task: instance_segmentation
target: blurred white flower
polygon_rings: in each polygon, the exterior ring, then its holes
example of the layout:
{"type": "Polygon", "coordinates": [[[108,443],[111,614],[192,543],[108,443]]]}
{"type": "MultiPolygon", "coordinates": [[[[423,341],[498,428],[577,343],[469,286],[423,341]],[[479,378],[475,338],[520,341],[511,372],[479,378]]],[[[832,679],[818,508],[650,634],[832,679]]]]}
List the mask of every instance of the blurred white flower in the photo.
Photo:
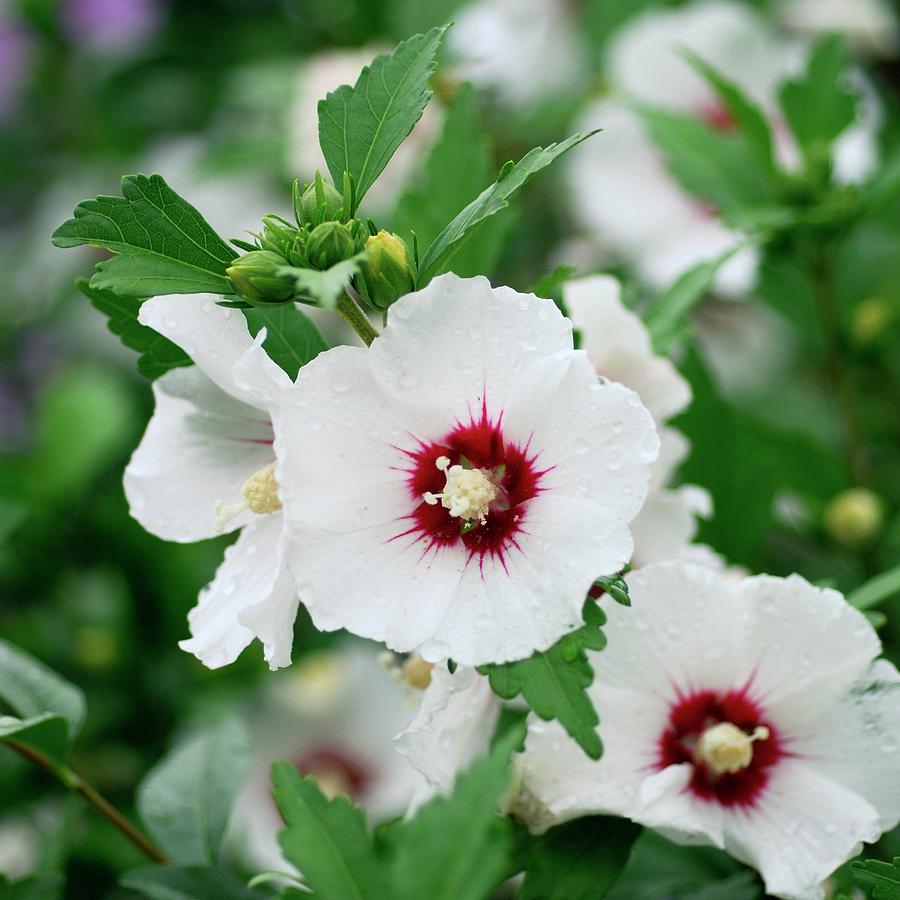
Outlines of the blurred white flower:
{"type": "Polygon", "coordinates": [[[251,865],[282,871],[289,865],[282,859],[276,833],[284,826],[272,796],[270,771],[272,762],[282,760],[294,764],[302,774],[316,776],[323,791],[331,796],[341,792],[366,808],[371,821],[376,823],[403,813],[413,795],[423,784],[421,777],[393,747],[392,739],[409,721],[413,712],[408,691],[397,685],[377,660],[375,647],[347,641],[335,650],[310,653],[291,669],[267,679],[265,696],[250,721],[257,754],[251,775],[236,803],[230,842],[243,850],[251,865]]]}
{"type": "Polygon", "coordinates": [[[480,0],[464,8],[447,37],[448,48],[459,62],[457,74],[461,78],[496,91],[503,102],[515,106],[553,98],[560,93],[577,87],[587,74],[587,54],[568,2],[564,0],[480,0]]]}
{"type": "Polygon", "coordinates": [[[596,677],[589,691],[603,724],[604,756],[592,762],[555,722],[531,721],[522,761],[522,800],[519,811],[537,832],[555,823],[597,813],[620,814],[657,830],[676,842],[715,845],[760,870],[771,895],[802,900],[823,897],[821,882],[839,865],[900,820],[900,798],[896,786],[900,771],[900,676],[889,662],[877,660],[881,643],[865,618],[834,591],[818,589],[796,575],[786,579],[760,576],[738,580],[709,568],[678,561],[649,566],[628,575],[632,607],[601,601],[608,616],[606,650],[590,654],[596,677]]]}
{"type": "Polygon", "coordinates": [[[139,321],[171,340],[191,355],[196,365],[171,370],[154,382],[155,412],[124,473],[124,487],[132,515],[150,532],[166,540],[189,543],[241,528],[240,538],[226,550],[224,561],[188,616],[192,637],[180,644],[212,669],[232,662],[255,636],[263,642],[265,659],[272,668],[289,665],[298,600],[285,558],[285,523],[274,475],[275,452],[270,410],[275,394],[292,383],[260,346],[264,331],[253,341],[242,314],[218,306],[212,295],[172,295],[148,299],[141,307],[139,321]]]}
{"type": "Polygon", "coordinates": [[[786,27],[803,34],[815,36],[839,31],[859,51],[876,56],[887,57],[895,56],[900,48],[900,25],[896,12],[886,0],[781,0],[775,7],[776,14],[786,27]]]}
{"type": "Polygon", "coordinates": [[[597,576],[619,571],[633,551],[628,524],[642,505],[659,445],[652,421],[636,394],[619,384],[601,383],[582,352],[573,351],[571,325],[550,301],[491,286],[485,278],[463,279],[449,273],[391,305],[385,330],[370,348],[334,347],[301,369],[294,389],[284,393],[275,417],[278,483],[291,531],[290,561],[302,597],[317,627],[328,631],[343,627],[402,652],[416,650],[430,662],[448,658],[470,665],[524,658],[580,624],[584,596],[597,576]]]}
{"type": "Polygon", "coordinates": [[[46,839],[39,831],[35,824],[28,816],[11,816],[0,821],[0,874],[11,880],[22,878],[32,873],[38,864],[42,842],[46,839]]]}
{"type": "MultiPolygon", "coordinates": [[[[330,177],[319,144],[317,103],[343,84],[354,84],[364,66],[369,65],[375,56],[388,48],[372,46],[356,50],[331,50],[317,54],[305,61],[298,72],[293,102],[288,111],[287,167],[290,173],[304,182],[312,181],[317,170],[325,177],[330,177]]],[[[363,201],[363,208],[379,215],[388,214],[440,133],[443,117],[438,99],[434,97],[409,136],[400,146],[363,201]]]]}

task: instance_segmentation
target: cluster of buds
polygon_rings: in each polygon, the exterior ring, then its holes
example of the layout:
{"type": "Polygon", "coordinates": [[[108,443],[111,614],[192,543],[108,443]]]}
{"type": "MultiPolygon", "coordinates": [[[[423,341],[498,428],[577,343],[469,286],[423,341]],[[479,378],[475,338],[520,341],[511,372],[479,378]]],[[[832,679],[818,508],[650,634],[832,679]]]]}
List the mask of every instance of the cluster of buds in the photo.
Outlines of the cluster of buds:
{"type": "Polygon", "coordinates": [[[248,252],[234,261],[226,273],[242,298],[253,304],[280,303],[298,299],[295,280],[291,275],[289,268],[323,270],[365,252],[355,283],[361,297],[375,309],[384,310],[399,297],[414,289],[413,264],[406,244],[397,235],[377,230],[375,224],[350,217],[348,185],[343,195],[318,172],[313,182],[301,190],[299,182],[294,182],[293,205],[296,224],[274,215],[264,216],[262,232],[255,235],[256,245],[245,245],[248,252]]]}

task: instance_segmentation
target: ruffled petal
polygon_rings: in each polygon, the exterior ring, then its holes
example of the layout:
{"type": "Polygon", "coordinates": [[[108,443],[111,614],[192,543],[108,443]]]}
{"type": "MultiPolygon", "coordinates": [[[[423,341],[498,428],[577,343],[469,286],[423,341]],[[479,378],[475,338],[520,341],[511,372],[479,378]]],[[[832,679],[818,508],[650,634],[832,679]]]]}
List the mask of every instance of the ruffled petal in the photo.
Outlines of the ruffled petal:
{"type": "Polygon", "coordinates": [[[704,489],[691,485],[686,485],[674,490],[661,490],[651,495],[631,525],[635,548],[631,563],[632,567],[638,568],[648,564],[682,557],[696,535],[698,527],[697,516],[707,518],[712,512],[711,496],[704,489]]]}
{"type": "Polygon", "coordinates": [[[266,641],[266,657],[272,667],[289,663],[293,618],[297,605],[293,582],[283,561],[282,535],[284,524],[280,512],[255,517],[255,521],[244,529],[236,542],[228,548],[213,581],[202,590],[197,605],[187,616],[192,637],[178,643],[181,648],[193,654],[210,668],[218,668],[234,661],[256,635],[266,641]],[[249,620],[262,634],[256,633],[241,620],[246,612],[249,620]],[[287,626],[286,634],[278,630],[287,626]]]}
{"type": "MultiPolygon", "coordinates": [[[[154,382],[155,411],[144,435],[125,470],[124,487],[132,514],[146,530],[166,540],[189,542],[216,535],[214,503],[239,503],[241,487],[249,477],[274,459],[272,426],[265,414],[222,391],[197,367],[173,369],[154,382]]],[[[227,525],[230,532],[252,520],[253,514],[245,511],[227,525]]]]}

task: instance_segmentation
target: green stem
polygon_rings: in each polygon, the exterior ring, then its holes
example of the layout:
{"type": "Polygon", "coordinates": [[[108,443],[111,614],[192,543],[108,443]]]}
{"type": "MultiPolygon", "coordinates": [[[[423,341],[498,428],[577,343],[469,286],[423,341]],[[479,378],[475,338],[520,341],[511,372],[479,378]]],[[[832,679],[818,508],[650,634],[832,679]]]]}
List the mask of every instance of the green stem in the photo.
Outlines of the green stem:
{"type": "Polygon", "coordinates": [[[865,480],[864,448],[855,400],[843,357],[840,320],[831,282],[831,270],[827,246],[821,244],[814,252],[810,261],[810,275],[819,316],[825,337],[825,374],[841,420],[845,458],[854,482],[861,485],[865,480]]]}
{"type": "Polygon", "coordinates": [[[359,303],[348,293],[344,293],[337,302],[336,310],[353,329],[368,347],[378,335],[359,303]]]}
{"type": "Polygon", "coordinates": [[[64,786],[81,794],[88,803],[154,862],[165,863],[169,862],[168,857],[151,841],[106,800],[95,788],[67,766],[58,766],[40,752],[13,740],[4,742],[20,754],[58,779],[64,786]]]}

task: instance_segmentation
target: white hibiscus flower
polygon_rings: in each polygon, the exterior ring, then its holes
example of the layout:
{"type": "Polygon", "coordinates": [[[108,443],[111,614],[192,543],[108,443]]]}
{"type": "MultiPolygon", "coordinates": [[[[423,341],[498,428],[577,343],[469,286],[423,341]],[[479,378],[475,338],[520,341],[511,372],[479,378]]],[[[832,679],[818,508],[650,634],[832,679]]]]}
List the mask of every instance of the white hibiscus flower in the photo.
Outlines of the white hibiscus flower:
{"type": "Polygon", "coordinates": [[[782,898],[821,898],[823,881],[835,868],[900,820],[900,676],[891,664],[875,658],[881,650],[878,638],[866,619],[834,591],[815,588],[797,575],[782,579],[765,575],[737,580],[712,569],[677,561],[649,566],[628,575],[632,606],[628,610],[606,601],[608,648],[591,656],[596,677],[589,691],[603,724],[604,756],[592,762],[556,723],[531,722],[523,756],[523,813],[538,832],[553,823],[601,812],[625,816],[655,829],[677,842],[715,845],[760,870],[769,893],[782,898]]]}
{"type": "MultiPolygon", "coordinates": [[[[667,170],[662,156],[646,134],[639,116],[623,101],[628,98],[699,118],[726,132],[735,124],[710,87],[682,55],[687,47],[741,87],[775,119],[776,147],[783,163],[794,166],[799,156],[778,113],[776,96],[778,83],[801,68],[807,47],[778,35],[764,19],[742,3],[712,0],[680,9],[648,12],[620,29],[609,49],[605,74],[612,94],[585,110],[581,127],[603,127],[604,134],[574,151],[566,166],[574,210],[583,227],[601,246],[626,258],[649,283],[662,288],[695,263],[714,257],[741,242],[741,236],[721,222],[707,204],[685,192],[667,170]]],[[[867,100],[858,126],[848,129],[836,146],[835,165],[839,179],[850,182],[864,177],[874,164],[877,111],[867,100]]],[[[758,254],[748,248],[738,253],[722,267],[715,282],[718,292],[739,297],[753,286],[758,254]]]]}
{"type": "Polygon", "coordinates": [[[895,11],[886,0],[779,0],[775,7],[776,16],[789,28],[806,35],[817,36],[831,32],[840,32],[855,49],[868,54],[885,57],[895,56],[900,48],[900,22],[895,11]]]}
{"type": "Polygon", "coordinates": [[[677,430],[662,427],[666,421],[686,408],[691,400],[690,386],[670,360],[654,353],[649,333],[639,316],[623,307],[619,282],[611,276],[599,275],[567,282],[564,286],[564,299],[572,324],[580,331],[582,347],[599,374],[635,390],[660,429],[661,449],[653,470],[648,498],[631,526],[635,546],[631,567],[682,556],[688,549],[697,531],[696,517],[711,515],[711,498],[703,489],[690,484],[672,490],[668,485],[677,468],[690,451],[688,441],[677,430]]]}
{"type": "Polygon", "coordinates": [[[416,650],[429,661],[451,658],[468,665],[524,658],[580,624],[584,596],[597,576],[619,571],[633,551],[628,524],[642,505],[659,444],[650,415],[628,388],[599,380],[583,352],[573,350],[571,325],[551,302],[490,285],[486,279],[445,275],[390,307],[386,329],[369,349],[338,346],[302,368],[294,390],[285,393],[276,413],[277,477],[291,532],[290,560],[300,591],[317,627],[328,631],[343,627],[402,652],[416,650]]]}
{"type": "Polygon", "coordinates": [[[288,865],[282,857],[276,834],[284,825],[271,794],[271,764],[278,759],[290,762],[303,774],[316,776],[322,790],[332,797],[341,792],[365,808],[374,823],[402,814],[424,781],[392,747],[391,738],[410,721],[413,712],[407,691],[396,684],[378,661],[375,648],[355,642],[344,642],[336,649],[311,653],[290,669],[267,680],[266,693],[249,719],[257,753],[252,772],[236,803],[232,841],[243,850],[252,866],[282,870],[288,865]]]}
{"type": "Polygon", "coordinates": [[[171,370],[154,382],[155,410],[143,438],[125,470],[124,485],[131,513],[148,531],[165,540],[189,543],[241,528],[240,538],[226,550],[225,559],[188,617],[192,637],[180,644],[212,669],[232,662],[255,636],[263,642],[265,659],[273,669],[289,664],[297,599],[295,587],[285,560],[285,522],[274,478],[275,450],[269,406],[280,389],[290,387],[290,379],[261,349],[262,331],[254,342],[241,313],[218,306],[211,295],[176,295],[151,298],[142,305],[139,320],[177,344],[191,356],[196,366],[171,370]]]}

